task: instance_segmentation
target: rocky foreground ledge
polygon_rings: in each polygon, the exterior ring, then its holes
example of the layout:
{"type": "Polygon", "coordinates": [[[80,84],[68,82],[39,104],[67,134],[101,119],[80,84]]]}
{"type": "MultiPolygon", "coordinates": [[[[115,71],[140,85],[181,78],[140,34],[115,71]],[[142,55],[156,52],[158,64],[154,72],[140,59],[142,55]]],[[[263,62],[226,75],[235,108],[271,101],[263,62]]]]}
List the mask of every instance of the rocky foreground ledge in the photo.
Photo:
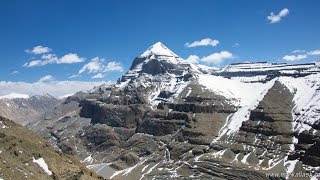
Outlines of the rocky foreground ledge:
{"type": "Polygon", "coordinates": [[[0,117],[0,179],[52,179],[104,179],[96,175],[96,173],[86,168],[86,167],[73,157],[57,151],[46,141],[33,132],[5,118],[0,117]]]}

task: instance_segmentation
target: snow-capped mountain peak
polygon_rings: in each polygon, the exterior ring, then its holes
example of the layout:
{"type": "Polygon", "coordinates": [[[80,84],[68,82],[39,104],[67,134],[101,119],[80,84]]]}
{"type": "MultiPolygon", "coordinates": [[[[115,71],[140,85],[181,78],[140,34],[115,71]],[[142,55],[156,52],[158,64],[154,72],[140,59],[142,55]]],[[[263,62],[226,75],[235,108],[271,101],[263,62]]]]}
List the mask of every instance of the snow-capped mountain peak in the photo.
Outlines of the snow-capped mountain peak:
{"type": "Polygon", "coordinates": [[[139,57],[142,58],[152,57],[152,55],[159,56],[169,56],[178,58],[178,56],[174,53],[167,47],[162,43],[160,42],[158,42],[148,48],[146,51],[142,53],[139,57]]]}
{"type": "Polygon", "coordinates": [[[187,69],[190,68],[190,64],[186,64],[183,60],[182,58],[181,58],[170,50],[170,49],[160,42],[158,42],[148,48],[147,50],[137,57],[134,60],[130,69],[126,74],[125,76],[130,77],[136,77],[140,74],[146,73],[147,74],[155,75],[167,73],[172,73],[176,74],[177,70],[178,70],[180,74],[182,71],[187,69]]]}

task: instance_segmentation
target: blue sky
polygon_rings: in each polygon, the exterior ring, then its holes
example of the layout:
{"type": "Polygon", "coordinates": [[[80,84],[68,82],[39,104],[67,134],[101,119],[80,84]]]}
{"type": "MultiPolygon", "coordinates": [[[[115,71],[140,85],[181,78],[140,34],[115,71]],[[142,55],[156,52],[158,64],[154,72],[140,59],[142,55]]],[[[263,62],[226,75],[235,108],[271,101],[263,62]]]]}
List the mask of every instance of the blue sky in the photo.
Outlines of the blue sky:
{"type": "Polygon", "coordinates": [[[161,41],[177,54],[185,59],[192,55],[196,55],[201,63],[208,63],[208,61],[201,61],[206,57],[216,53],[227,52],[233,55],[219,61],[209,61],[210,65],[219,66],[235,62],[250,61],[261,61],[299,63],[312,62],[320,59],[319,53],[310,54],[316,50],[320,49],[320,10],[320,1],[314,0],[303,1],[299,0],[259,0],[255,1],[245,0],[204,0],[200,1],[192,0],[135,0],[102,0],[94,1],[82,0],[72,1],[58,0],[54,1],[44,0],[1,0],[0,5],[0,69],[1,81],[21,81],[31,83],[37,82],[41,77],[51,75],[46,81],[114,81],[128,70],[134,58],[156,42],[161,41]],[[26,67],[28,62],[41,59],[42,54],[37,55],[31,52],[35,46],[49,47],[47,54],[55,55],[56,61],[42,66],[26,67]],[[101,69],[91,73],[87,70],[74,78],[68,77],[79,74],[80,69],[95,57],[99,57],[98,61],[104,64],[105,73],[101,69]],[[184,44],[202,40],[206,38],[219,41],[216,46],[200,46],[189,48],[184,44]],[[62,56],[73,53],[75,62],[69,64],[63,63],[62,56]],[[91,78],[100,73],[105,77],[97,79],[91,78]],[[273,22],[268,17],[272,11],[274,13],[273,22]],[[110,70],[106,70],[109,62],[113,62],[110,70]],[[304,50],[305,52],[291,53],[295,50],[304,50]]]}

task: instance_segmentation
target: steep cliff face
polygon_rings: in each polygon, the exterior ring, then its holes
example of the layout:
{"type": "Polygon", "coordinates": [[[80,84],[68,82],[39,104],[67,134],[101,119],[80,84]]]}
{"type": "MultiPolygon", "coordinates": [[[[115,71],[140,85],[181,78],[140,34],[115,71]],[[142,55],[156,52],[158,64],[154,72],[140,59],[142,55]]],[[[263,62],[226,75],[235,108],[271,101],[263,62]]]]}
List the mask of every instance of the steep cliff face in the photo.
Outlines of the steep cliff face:
{"type": "Polygon", "coordinates": [[[320,96],[320,92],[319,73],[317,74],[308,76],[304,78],[296,79],[290,81],[288,78],[281,78],[280,80],[290,88],[290,91],[294,93],[294,108],[292,109],[294,136],[293,140],[294,144],[293,150],[290,154],[288,158],[292,160],[298,159],[304,163],[310,169],[315,169],[311,167],[319,167],[320,164],[318,151],[314,151],[319,147],[319,135],[320,108],[319,104],[320,96]]]}
{"type": "MultiPolygon", "coordinates": [[[[213,149],[221,151],[231,150],[234,159],[253,168],[258,169],[267,170],[279,162],[285,159],[290,151],[293,144],[293,134],[292,115],[291,111],[293,107],[292,101],[293,96],[285,86],[278,81],[276,81],[263,98],[255,109],[251,110],[248,119],[241,124],[239,131],[224,134],[212,143],[213,149]]],[[[281,168],[285,170],[285,167],[281,168]]]]}
{"type": "Polygon", "coordinates": [[[92,171],[88,169],[77,160],[75,158],[54,150],[50,144],[31,131],[21,126],[14,123],[13,121],[0,117],[0,178],[7,179],[98,179],[99,177],[92,171]]]}
{"type": "Polygon", "coordinates": [[[267,172],[279,172],[287,174],[300,171],[309,172],[319,172],[319,155],[316,150],[318,146],[319,112],[319,68],[312,64],[291,66],[283,64],[255,63],[234,64],[222,69],[210,68],[200,65],[188,64],[161,43],[157,43],[135,59],[129,71],[115,85],[95,87],[92,91],[79,93],[70,97],[43,120],[36,123],[30,127],[47,138],[64,152],[74,155],[91,168],[97,170],[106,177],[118,178],[123,177],[131,178],[164,177],[222,178],[233,179],[239,177],[253,179],[265,179],[267,172]],[[114,168],[117,172],[110,173],[114,168]]]}

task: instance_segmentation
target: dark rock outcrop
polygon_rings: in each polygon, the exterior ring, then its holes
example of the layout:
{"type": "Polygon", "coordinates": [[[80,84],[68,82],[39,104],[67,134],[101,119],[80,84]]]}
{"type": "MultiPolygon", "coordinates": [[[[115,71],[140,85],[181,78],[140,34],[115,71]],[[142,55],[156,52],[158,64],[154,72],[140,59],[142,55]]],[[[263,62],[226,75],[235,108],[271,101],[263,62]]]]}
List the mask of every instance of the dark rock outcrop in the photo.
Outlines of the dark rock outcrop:
{"type": "Polygon", "coordinates": [[[135,128],[142,120],[144,113],[144,112],[143,108],[134,105],[126,106],[119,105],[107,104],[97,101],[82,101],[80,105],[82,107],[80,115],[84,117],[92,118],[92,123],[95,124],[99,123],[102,124],[106,124],[113,127],[118,127],[135,128]]]}

